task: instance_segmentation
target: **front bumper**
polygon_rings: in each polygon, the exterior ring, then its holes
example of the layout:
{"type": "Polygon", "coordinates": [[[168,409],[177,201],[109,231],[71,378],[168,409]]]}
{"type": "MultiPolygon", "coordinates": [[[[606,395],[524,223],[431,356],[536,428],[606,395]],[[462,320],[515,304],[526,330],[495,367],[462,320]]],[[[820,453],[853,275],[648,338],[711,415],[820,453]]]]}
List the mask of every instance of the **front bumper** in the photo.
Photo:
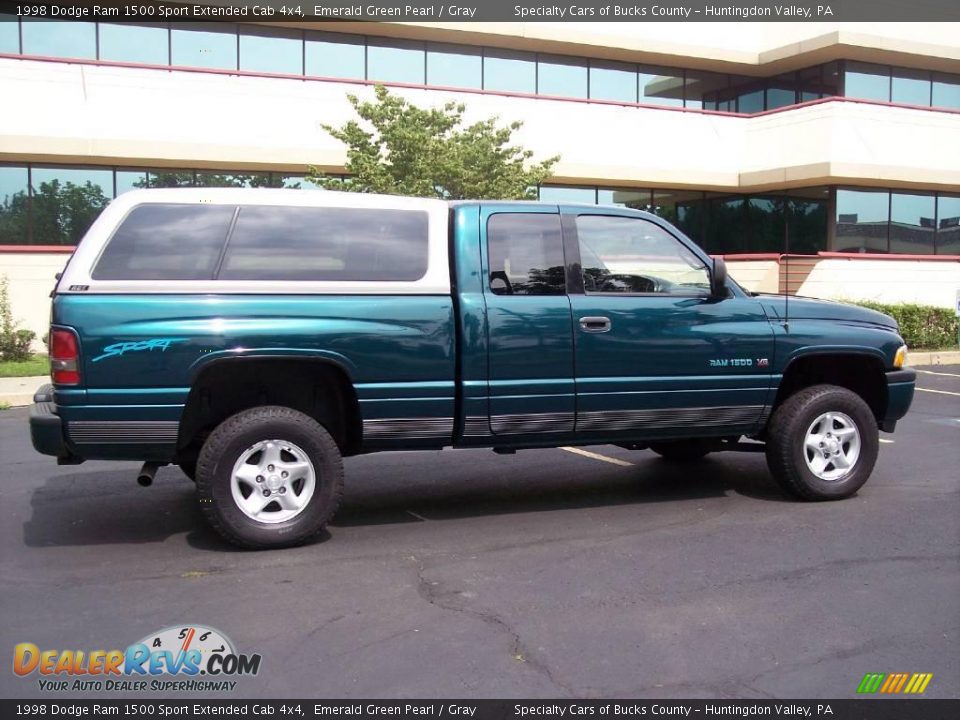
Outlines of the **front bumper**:
{"type": "Polygon", "coordinates": [[[887,391],[887,401],[885,414],[880,423],[880,429],[886,432],[893,432],[899,419],[905,416],[909,409],[912,402],[915,390],[916,371],[908,369],[893,370],[886,373],[887,391]]]}

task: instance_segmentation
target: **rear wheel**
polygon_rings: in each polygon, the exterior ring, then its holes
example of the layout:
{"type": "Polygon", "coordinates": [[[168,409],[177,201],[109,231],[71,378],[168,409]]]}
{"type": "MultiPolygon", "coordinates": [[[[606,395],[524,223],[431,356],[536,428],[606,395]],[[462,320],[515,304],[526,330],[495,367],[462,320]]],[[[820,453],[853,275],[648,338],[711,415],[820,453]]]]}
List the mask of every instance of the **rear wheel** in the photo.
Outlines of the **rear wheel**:
{"type": "Polygon", "coordinates": [[[343,487],[343,469],[339,449],[327,431],[312,418],[287,407],[267,406],[244,411],[226,420],[213,431],[202,448],[197,465],[197,488],[202,512],[213,527],[230,542],[246,548],[274,548],[302,544],[320,533],[339,505],[343,487]]]}
{"type": "Polygon", "coordinates": [[[818,385],[803,390],[788,398],[774,413],[768,426],[766,452],[768,465],[773,476],[784,489],[801,498],[809,500],[828,500],[845,498],[855,493],[869,478],[878,455],[879,435],[877,423],[871,410],[862,398],[846,388],[828,385],[818,385]]]}
{"type": "Polygon", "coordinates": [[[649,448],[667,460],[674,462],[692,462],[701,459],[710,452],[710,448],[706,440],[696,438],[651,444],[649,448]]]}

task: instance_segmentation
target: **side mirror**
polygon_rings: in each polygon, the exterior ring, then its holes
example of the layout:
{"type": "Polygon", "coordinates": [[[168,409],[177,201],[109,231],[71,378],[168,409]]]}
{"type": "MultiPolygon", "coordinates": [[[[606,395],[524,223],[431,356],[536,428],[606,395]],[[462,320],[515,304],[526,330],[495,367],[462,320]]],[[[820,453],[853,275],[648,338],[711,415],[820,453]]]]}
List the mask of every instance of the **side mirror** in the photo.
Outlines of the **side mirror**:
{"type": "Polygon", "coordinates": [[[722,257],[716,257],[713,261],[713,268],[710,277],[710,294],[712,299],[723,299],[727,297],[728,293],[726,285],[727,277],[727,272],[725,262],[722,257]]]}

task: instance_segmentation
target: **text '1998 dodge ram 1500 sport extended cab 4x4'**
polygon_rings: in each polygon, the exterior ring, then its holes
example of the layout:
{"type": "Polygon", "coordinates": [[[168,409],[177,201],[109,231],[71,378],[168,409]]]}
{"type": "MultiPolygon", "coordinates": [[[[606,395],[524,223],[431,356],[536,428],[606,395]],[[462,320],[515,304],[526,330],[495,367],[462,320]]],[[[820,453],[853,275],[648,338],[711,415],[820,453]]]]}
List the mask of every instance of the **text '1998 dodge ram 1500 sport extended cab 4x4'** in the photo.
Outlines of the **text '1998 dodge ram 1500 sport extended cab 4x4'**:
{"type": "Polygon", "coordinates": [[[907,350],[892,318],[864,308],[799,298],[787,298],[752,295],[727,278],[723,259],[713,259],[660,217],[633,209],[526,202],[435,200],[330,192],[196,188],[129,192],[115,199],[93,225],[67,264],[54,291],[49,345],[53,382],[39,391],[30,419],[34,447],[65,465],[93,458],[143,461],[142,485],[164,464],[175,463],[196,482],[200,507],[211,524],[230,541],[250,548],[300,544],[318,534],[337,509],[343,486],[342,457],[375,451],[485,447],[500,450],[608,443],[653,450],[669,460],[696,460],[711,451],[765,449],[771,474],[788,492],[810,501],[848,497],[864,485],[878,456],[878,430],[892,431],[913,400],[915,373],[903,367],[907,350]]]}

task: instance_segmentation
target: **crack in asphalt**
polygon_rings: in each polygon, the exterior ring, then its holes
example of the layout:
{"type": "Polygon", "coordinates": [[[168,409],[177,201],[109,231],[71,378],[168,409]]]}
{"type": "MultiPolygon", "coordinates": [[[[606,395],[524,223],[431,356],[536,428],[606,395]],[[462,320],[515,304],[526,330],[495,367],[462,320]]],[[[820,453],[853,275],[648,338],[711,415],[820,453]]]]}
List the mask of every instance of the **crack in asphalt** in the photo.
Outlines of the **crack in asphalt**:
{"type": "Polygon", "coordinates": [[[571,697],[577,697],[577,693],[573,688],[557,679],[548,665],[542,660],[523,641],[519,634],[505,618],[491,610],[469,607],[456,599],[465,597],[459,592],[454,590],[444,590],[439,582],[430,581],[425,577],[426,570],[422,560],[412,555],[408,558],[415,565],[417,584],[416,590],[419,596],[431,605],[444,610],[473,617],[510,639],[510,655],[513,660],[521,662],[571,697]]]}

